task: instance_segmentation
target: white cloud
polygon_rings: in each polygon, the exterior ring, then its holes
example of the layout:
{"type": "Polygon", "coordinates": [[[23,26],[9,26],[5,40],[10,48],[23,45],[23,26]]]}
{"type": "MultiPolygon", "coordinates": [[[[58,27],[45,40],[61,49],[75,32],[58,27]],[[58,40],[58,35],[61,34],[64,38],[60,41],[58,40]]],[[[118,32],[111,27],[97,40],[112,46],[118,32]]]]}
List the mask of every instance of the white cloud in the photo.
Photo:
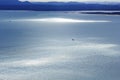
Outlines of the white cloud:
{"type": "Polygon", "coordinates": [[[37,2],[43,2],[56,1],[64,1],[62,2],[74,1],[81,2],[90,1],[103,2],[105,1],[110,2],[120,2],[120,1],[116,0],[21,0],[19,1],[24,1],[37,2]]]}

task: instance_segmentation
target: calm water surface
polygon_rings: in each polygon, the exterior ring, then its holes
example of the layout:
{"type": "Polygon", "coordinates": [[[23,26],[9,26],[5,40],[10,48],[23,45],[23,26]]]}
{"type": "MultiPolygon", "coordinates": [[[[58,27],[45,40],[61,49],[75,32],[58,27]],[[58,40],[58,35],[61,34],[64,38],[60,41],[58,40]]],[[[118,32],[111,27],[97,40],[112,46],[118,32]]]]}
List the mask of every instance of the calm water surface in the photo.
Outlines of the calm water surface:
{"type": "Polygon", "coordinates": [[[120,80],[120,44],[120,36],[119,38],[120,30],[120,16],[104,15],[98,15],[80,14],[76,12],[45,12],[23,11],[0,11],[0,80],[120,80]]]}

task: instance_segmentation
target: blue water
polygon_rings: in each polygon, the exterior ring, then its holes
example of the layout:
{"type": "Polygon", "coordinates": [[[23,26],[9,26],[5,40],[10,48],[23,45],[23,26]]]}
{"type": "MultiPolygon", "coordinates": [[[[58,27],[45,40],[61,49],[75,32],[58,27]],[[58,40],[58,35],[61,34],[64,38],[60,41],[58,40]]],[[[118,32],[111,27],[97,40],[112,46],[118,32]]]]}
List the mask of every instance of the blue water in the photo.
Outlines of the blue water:
{"type": "Polygon", "coordinates": [[[120,40],[119,36],[120,32],[120,16],[114,15],[100,15],[80,14],[76,12],[45,12],[23,11],[0,11],[0,80],[120,80],[120,75],[119,77],[120,71],[120,40]],[[89,22],[89,21],[93,21],[94,22],[89,22]]]}

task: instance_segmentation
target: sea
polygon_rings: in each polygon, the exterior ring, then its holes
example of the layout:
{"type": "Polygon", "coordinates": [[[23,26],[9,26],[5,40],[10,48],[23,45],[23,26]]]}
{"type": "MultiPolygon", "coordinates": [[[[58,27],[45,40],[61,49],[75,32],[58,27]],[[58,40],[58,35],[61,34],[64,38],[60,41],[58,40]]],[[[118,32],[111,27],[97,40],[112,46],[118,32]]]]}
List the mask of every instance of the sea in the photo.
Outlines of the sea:
{"type": "Polygon", "coordinates": [[[0,13],[0,80],[120,80],[120,16],[118,15],[96,14],[82,14],[78,11],[19,11],[1,10],[0,13]]]}

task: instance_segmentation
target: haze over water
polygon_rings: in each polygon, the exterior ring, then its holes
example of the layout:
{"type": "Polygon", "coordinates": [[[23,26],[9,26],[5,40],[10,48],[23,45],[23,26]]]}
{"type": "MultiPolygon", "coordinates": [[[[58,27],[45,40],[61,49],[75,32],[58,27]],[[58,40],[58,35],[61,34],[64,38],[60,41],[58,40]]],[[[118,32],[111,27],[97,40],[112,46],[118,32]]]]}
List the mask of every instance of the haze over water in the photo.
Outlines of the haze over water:
{"type": "Polygon", "coordinates": [[[120,22],[120,16],[106,15],[100,15],[80,14],[76,12],[51,12],[17,11],[0,11],[0,80],[119,80],[120,78],[119,73],[120,75],[120,62],[119,64],[120,58],[120,40],[119,36],[120,32],[120,26],[119,28],[120,22]]]}

